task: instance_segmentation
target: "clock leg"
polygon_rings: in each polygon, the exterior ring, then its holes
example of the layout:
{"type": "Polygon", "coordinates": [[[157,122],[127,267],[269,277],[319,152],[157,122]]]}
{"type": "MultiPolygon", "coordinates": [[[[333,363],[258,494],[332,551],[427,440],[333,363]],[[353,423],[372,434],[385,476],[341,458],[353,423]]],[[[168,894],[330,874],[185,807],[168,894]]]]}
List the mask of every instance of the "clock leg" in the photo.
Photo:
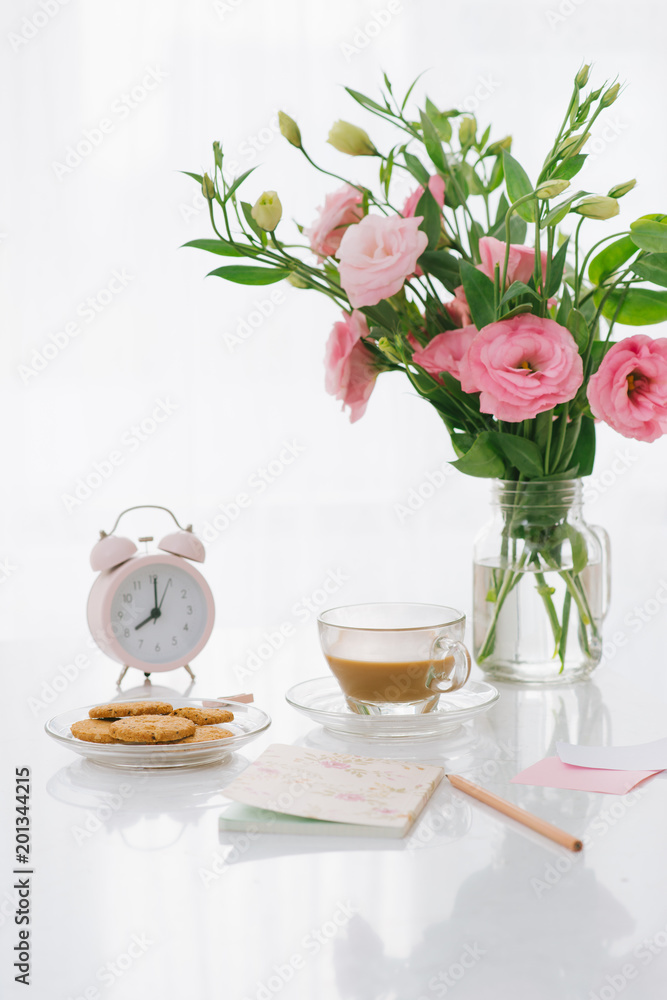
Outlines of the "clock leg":
{"type": "Polygon", "coordinates": [[[184,664],[184,668],[187,672],[193,681],[195,680],[195,676],[189,664],[184,664]]]}
{"type": "Polygon", "coordinates": [[[129,668],[128,664],[124,666],[117,681],[117,686],[121,686],[120,685],[123,679],[129,668]]]}

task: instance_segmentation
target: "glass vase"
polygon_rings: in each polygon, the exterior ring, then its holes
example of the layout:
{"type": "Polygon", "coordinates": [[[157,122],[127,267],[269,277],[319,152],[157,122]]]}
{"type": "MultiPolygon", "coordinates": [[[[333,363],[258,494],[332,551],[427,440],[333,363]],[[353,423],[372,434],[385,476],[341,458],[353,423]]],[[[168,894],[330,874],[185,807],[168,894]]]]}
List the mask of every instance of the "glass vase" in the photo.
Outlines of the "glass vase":
{"type": "Polygon", "coordinates": [[[493,516],[476,538],[474,553],[474,576],[473,647],[476,660],[483,671],[497,679],[530,683],[561,683],[586,678],[600,661],[602,650],[601,626],[608,607],[610,591],[608,534],[600,527],[588,525],[582,515],[582,480],[542,482],[494,481],[492,489],[493,516]]]}

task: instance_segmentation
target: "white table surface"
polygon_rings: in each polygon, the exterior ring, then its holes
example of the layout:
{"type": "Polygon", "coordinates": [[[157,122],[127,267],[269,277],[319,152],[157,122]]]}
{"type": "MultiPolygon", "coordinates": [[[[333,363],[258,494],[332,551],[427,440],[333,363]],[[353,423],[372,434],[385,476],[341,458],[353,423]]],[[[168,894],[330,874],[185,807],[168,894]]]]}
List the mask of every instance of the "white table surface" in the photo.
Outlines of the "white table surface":
{"type": "MultiPolygon", "coordinates": [[[[620,656],[591,682],[549,689],[503,686],[501,700],[487,715],[440,740],[389,747],[330,735],[286,705],[283,694],[294,681],[324,673],[312,628],[245,681],[220,666],[224,650],[249,648],[253,637],[220,631],[196,664],[197,681],[190,692],[185,672],[157,675],[145,694],[211,696],[253,690],[257,704],[273,716],[271,730],[224,764],[172,772],[128,772],[96,766],[58,746],[43,733],[43,723],[57,712],[114,697],[117,668],[99,654],[46,706],[25,700],[41,693],[25,683],[25,668],[39,656],[40,644],[5,651],[11,677],[24,677],[7,726],[13,734],[2,757],[2,869],[0,873],[0,976],[3,997],[24,996],[47,1000],[218,996],[236,1000],[312,1000],[431,1000],[450,995],[462,1000],[592,1000],[663,998],[667,992],[667,867],[665,861],[667,782],[660,775],[625,797],[509,784],[516,772],[555,751],[556,739],[617,745],[665,736],[665,705],[631,686],[620,656]],[[217,822],[226,784],[271,742],[304,742],[313,747],[391,754],[442,764],[587,840],[584,852],[573,855],[462,795],[443,782],[412,835],[400,842],[266,835],[218,835],[217,822]],[[17,942],[12,885],[14,768],[25,765],[32,769],[33,863],[32,984],[29,992],[13,981],[11,950],[17,942]]],[[[127,696],[142,691],[142,674],[132,671],[122,685],[127,696]]]]}

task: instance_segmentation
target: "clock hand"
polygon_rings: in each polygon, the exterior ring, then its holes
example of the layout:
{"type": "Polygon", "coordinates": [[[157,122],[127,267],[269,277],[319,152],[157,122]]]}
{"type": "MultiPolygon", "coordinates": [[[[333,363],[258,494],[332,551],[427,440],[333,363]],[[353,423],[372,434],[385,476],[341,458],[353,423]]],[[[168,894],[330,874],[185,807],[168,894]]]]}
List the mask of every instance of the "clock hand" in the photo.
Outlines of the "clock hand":
{"type": "Polygon", "coordinates": [[[158,606],[157,606],[159,611],[160,610],[165,596],[168,588],[172,581],[170,577],[169,579],[163,593],[158,606]]]}
{"type": "Polygon", "coordinates": [[[152,620],[155,621],[161,614],[158,608],[153,608],[148,617],[142,621],[142,622],[135,626],[135,630],[139,629],[152,620]]]}

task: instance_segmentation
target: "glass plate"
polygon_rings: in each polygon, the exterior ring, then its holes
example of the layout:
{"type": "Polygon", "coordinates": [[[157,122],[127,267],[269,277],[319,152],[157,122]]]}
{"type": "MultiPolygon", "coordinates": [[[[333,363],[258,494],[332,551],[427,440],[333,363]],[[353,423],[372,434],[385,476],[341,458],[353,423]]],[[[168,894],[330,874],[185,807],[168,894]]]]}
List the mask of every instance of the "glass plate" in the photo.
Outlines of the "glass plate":
{"type": "Polygon", "coordinates": [[[331,731],[375,739],[402,738],[422,739],[440,736],[455,731],[465,722],[488,710],[500,697],[496,688],[485,682],[470,681],[461,689],[451,694],[441,696],[436,710],[425,714],[375,716],[354,714],[349,708],[334,677],[326,676],[299,683],[288,690],[285,697],[289,704],[298,711],[331,731]]]}
{"type": "Polygon", "coordinates": [[[147,745],[97,744],[79,740],[71,734],[70,727],[72,723],[86,719],[91,706],[70,710],[54,717],[46,723],[45,728],[48,735],[70,750],[96,763],[118,768],[146,769],[188,767],[221,761],[268,729],[271,723],[270,717],[254,705],[217,699],[197,699],[171,698],[170,702],[174,707],[221,708],[234,712],[234,721],[222,725],[234,733],[233,737],[191,744],[147,745]]]}

